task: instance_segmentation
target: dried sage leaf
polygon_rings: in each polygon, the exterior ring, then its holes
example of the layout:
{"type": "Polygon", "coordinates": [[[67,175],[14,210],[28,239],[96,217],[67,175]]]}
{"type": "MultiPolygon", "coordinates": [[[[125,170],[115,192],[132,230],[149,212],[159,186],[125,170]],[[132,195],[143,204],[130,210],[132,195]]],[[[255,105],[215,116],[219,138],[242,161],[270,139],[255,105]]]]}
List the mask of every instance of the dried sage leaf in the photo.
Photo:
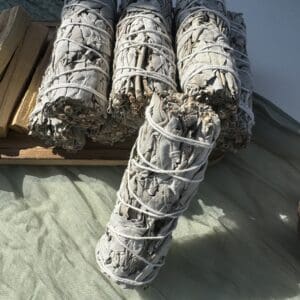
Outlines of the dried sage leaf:
{"type": "Polygon", "coordinates": [[[116,282],[126,288],[147,285],[154,279],[163,265],[170,246],[173,231],[177,224],[178,219],[187,208],[199,184],[204,178],[209,155],[213,148],[220,132],[220,121],[215,112],[206,104],[201,103],[192,96],[175,93],[160,95],[154,93],[145,114],[146,119],[140,130],[118,193],[118,199],[105,233],[101,238],[96,248],[97,261],[103,273],[116,282]]]}
{"type": "Polygon", "coordinates": [[[79,150],[84,146],[86,137],[106,122],[107,116],[108,98],[107,91],[110,84],[110,67],[112,59],[112,50],[114,38],[114,23],[116,11],[116,1],[100,0],[71,0],[66,2],[63,8],[61,25],[58,29],[50,64],[47,69],[40,88],[36,106],[31,116],[30,123],[31,134],[40,137],[48,144],[74,151],[79,150]]]}
{"type": "Polygon", "coordinates": [[[230,38],[230,44],[233,50],[235,60],[241,82],[241,92],[238,111],[238,120],[236,126],[232,130],[231,134],[225,137],[230,140],[226,144],[232,144],[232,148],[236,150],[247,147],[251,140],[252,132],[252,128],[255,124],[255,120],[253,110],[253,101],[252,97],[253,91],[253,82],[251,68],[247,50],[246,25],[242,14],[228,11],[228,17],[231,23],[230,38]]]}
{"type": "Polygon", "coordinates": [[[144,123],[144,117],[145,107],[149,104],[151,97],[154,92],[159,93],[170,90],[177,91],[176,76],[176,66],[171,31],[172,15],[171,2],[163,0],[159,1],[153,1],[137,0],[135,1],[124,1],[123,5],[125,6],[117,26],[116,33],[116,42],[114,56],[114,64],[112,90],[110,95],[108,111],[110,115],[109,121],[98,132],[93,134],[94,140],[99,141],[113,143],[124,140],[128,137],[137,134],[139,127],[144,123]]]}
{"type": "Polygon", "coordinates": [[[216,149],[218,151],[225,151],[233,147],[227,143],[226,137],[230,136],[238,121],[238,112],[241,89],[241,83],[233,52],[231,49],[229,38],[230,30],[230,22],[227,17],[227,12],[223,0],[198,0],[192,1],[178,0],[176,6],[176,21],[177,29],[176,44],[177,52],[179,79],[182,90],[187,94],[195,96],[198,101],[210,104],[220,117],[222,131],[216,149]]]}

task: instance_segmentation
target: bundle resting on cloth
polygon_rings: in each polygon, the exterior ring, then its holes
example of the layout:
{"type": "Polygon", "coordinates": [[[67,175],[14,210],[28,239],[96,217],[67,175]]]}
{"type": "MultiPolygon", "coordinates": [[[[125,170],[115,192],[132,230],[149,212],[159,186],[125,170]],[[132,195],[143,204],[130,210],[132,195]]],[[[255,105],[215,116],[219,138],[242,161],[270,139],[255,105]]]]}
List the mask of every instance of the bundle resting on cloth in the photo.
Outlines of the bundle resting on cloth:
{"type": "Polygon", "coordinates": [[[50,64],[46,71],[40,88],[36,106],[30,118],[30,126],[31,134],[39,137],[45,141],[48,145],[52,145],[70,150],[79,150],[84,146],[86,137],[91,135],[107,120],[108,97],[107,93],[110,82],[110,67],[112,60],[112,50],[114,38],[114,22],[116,11],[116,2],[107,0],[73,0],[65,2],[62,14],[62,21],[57,33],[50,64]]]}
{"type": "Polygon", "coordinates": [[[241,138],[241,135],[245,133],[244,127],[248,129],[252,127],[253,119],[241,117],[241,112],[247,105],[243,105],[240,109],[240,103],[249,101],[244,98],[251,94],[250,79],[239,75],[245,71],[245,65],[247,65],[248,76],[250,73],[249,66],[249,62],[247,58],[245,34],[237,36],[237,31],[231,31],[231,22],[234,24],[233,29],[238,27],[242,33],[245,33],[244,23],[240,23],[240,19],[233,17],[235,14],[230,14],[230,21],[223,0],[198,0],[192,1],[178,0],[176,8],[176,21],[177,29],[176,44],[177,52],[179,79],[182,90],[187,94],[195,96],[198,101],[210,104],[220,117],[221,123],[221,133],[216,148],[217,151],[235,150],[244,146],[248,143],[248,136],[241,138]],[[245,83],[247,90],[247,96],[245,94],[246,89],[242,89],[241,77],[245,83]]]}
{"type": "Polygon", "coordinates": [[[172,15],[171,1],[153,1],[137,0],[135,1],[125,1],[125,6],[116,30],[116,41],[114,57],[114,65],[112,85],[112,90],[110,95],[108,111],[110,115],[109,121],[102,127],[98,133],[93,134],[96,141],[103,141],[111,143],[122,141],[133,134],[137,134],[139,127],[143,124],[145,108],[149,103],[153,92],[159,93],[170,90],[177,91],[176,79],[176,73],[175,54],[173,48],[171,33],[172,15]]]}
{"type": "Polygon", "coordinates": [[[172,239],[172,232],[176,227],[178,218],[188,207],[191,199],[199,184],[204,178],[209,156],[214,146],[220,131],[220,123],[217,114],[206,104],[202,104],[193,97],[182,94],[172,94],[160,95],[154,94],[150,104],[146,110],[146,120],[140,130],[118,193],[118,199],[105,233],[101,238],[96,248],[97,261],[102,271],[114,281],[126,287],[132,287],[146,285],[154,279],[163,265],[172,239]]]}

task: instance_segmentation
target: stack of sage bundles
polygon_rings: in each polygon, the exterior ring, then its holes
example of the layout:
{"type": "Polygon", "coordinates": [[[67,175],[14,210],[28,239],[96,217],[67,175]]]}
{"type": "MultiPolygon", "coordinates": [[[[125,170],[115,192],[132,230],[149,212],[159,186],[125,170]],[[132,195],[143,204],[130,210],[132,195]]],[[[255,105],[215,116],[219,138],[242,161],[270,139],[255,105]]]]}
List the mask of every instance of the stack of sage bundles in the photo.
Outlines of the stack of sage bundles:
{"type": "Polygon", "coordinates": [[[65,1],[62,14],[62,21],[57,33],[50,65],[45,73],[39,93],[36,106],[31,116],[30,123],[31,134],[40,137],[48,144],[71,150],[79,150],[84,146],[86,136],[90,136],[105,123],[107,117],[108,97],[107,92],[110,82],[110,70],[114,33],[114,21],[116,10],[116,2],[107,0],[65,1]]]}
{"type": "Polygon", "coordinates": [[[170,1],[162,0],[144,1],[146,0],[137,0],[135,1],[124,1],[124,9],[116,30],[116,41],[114,57],[114,65],[112,90],[109,101],[109,107],[110,119],[98,133],[93,134],[95,140],[106,141],[113,143],[124,140],[125,138],[137,133],[144,120],[145,107],[149,104],[153,92],[161,93],[163,91],[176,90],[176,83],[175,79],[176,73],[175,55],[172,42],[171,33],[172,10],[170,1]]]}
{"type": "Polygon", "coordinates": [[[177,0],[176,13],[177,35],[176,40],[178,64],[179,78],[182,90],[187,94],[195,96],[198,101],[210,104],[220,117],[222,130],[217,145],[217,150],[223,151],[235,149],[235,145],[230,134],[237,129],[238,123],[238,112],[241,89],[239,75],[236,66],[234,54],[230,46],[229,38],[230,32],[230,23],[227,17],[226,9],[222,0],[197,0],[193,1],[181,0],[177,0]]]}
{"type": "Polygon", "coordinates": [[[101,238],[96,248],[97,261],[102,271],[114,281],[126,287],[133,287],[146,285],[154,279],[163,265],[172,239],[172,233],[176,226],[178,218],[188,207],[190,201],[199,184],[203,179],[207,165],[208,157],[214,146],[220,130],[219,118],[209,106],[201,103],[193,97],[182,94],[165,93],[160,95],[154,94],[145,114],[145,123],[141,127],[118,193],[118,199],[105,233],[101,238]]]}
{"type": "Polygon", "coordinates": [[[253,83],[251,70],[247,52],[246,35],[246,27],[242,13],[228,12],[228,16],[231,25],[230,38],[230,42],[234,55],[241,82],[241,93],[238,114],[238,125],[236,129],[231,132],[232,143],[234,144],[236,149],[245,147],[250,143],[252,132],[252,128],[254,124],[253,103],[252,97],[253,89],[253,83]]]}

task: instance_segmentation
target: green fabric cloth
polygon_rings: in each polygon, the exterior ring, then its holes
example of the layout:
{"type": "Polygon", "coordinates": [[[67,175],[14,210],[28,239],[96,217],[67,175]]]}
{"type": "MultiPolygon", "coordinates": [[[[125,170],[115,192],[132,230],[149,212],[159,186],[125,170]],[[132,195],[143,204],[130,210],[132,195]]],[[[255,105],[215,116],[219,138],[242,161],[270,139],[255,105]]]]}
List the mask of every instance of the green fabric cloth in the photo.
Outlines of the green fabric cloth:
{"type": "Polygon", "coordinates": [[[116,195],[124,168],[108,167],[44,167],[0,166],[0,299],[133,299],[300,299],[300,253],[296,230],[297,224],[296,209],[300,194],[300,125],[261,98],[256,98],[257,124],[254,137],[255,141],[248,149],[235,155],[229,153],[222,162],[209,168],[206,177],[189,209],[180,220],[166,264],[158,277],[148,289],[123,290],[102,276],[95,261],[94,248],[98,239],[103,232],[115,203],[116,195]]]}
{"type": "Polygon", "coordinates": [[[37,21],[56,21],[60,19],[61,10],[63,5],[63,0],[0,0],[0,10],[10,8],[14,6],[19,5],[23,6],[33,19],[37,21]]]}

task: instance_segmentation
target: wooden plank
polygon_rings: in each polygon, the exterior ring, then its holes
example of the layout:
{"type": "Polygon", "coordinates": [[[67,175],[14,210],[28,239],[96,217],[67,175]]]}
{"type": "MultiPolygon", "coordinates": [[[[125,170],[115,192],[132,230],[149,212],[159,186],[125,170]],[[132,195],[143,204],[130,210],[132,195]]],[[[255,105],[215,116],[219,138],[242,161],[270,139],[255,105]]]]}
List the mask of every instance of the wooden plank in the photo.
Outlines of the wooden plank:
{"type": "MultiPolygon", "coordinates": [[[[85,148],[77,153],[70,153],[63,150],[55,149],[46,146],[39,140],[30,136],[14,132],[10,132],[6,139],[0,139],[0,165],[49,165],[66,166],[71,165],[84,166],[126,166],[130,153],[130,152],[136,138],[134,137],[126,142],[117,144],[113,146],[109,145],[102,145],[98,143],[88,142],[85,148]]],[[[214,165],[222,159],[224,155],[223,153],[215,153],[213,157],[210,157],[210,166],[214,165]]]]}
{"type": "Polygon", "coordinates": [[[66,160],[54,161],[50,159],[21,159],[23,160],[10,158],[8,159],[0,159],[0,165],[28,165],[49,166],[102,166],[126,166],[128,162],[127,160],[121,161],[123,160],[111,160],[113,161],[107,160],[77,160],[79,159],[73,160],[66,160]]]}
{"type": "Polygon", "coordinates": [[[9,132],[7,139],[0,139],[0,165],[7,164],[17,164],[24,165],[22,164],[45,165],[83,165],[122,166],[127,164],[131,148],[135,140],[133,139],[125,143],[120,143],[113,146],[97,144],[92,142],[88,142],[86,147],[81,151],[77,153],[71,153],[58,149],[54,149],[45,145],[39,140],[30,136],[13,132],[9,132]]]}
{"type": "Polygon", "coordinates": [[[48,27],[51,31],[53,28],[53,32],[56,33],[56,31],[60,24],[60,22],[56,21],[50,21],[46,22],[45,20],[45,22],[37,21],[33,21],[33,23],[41,24],[42,25],[48,27]]]}
{"type": "Polygon", "coordinates": [[[13,55],[19,45],[23,39],[26,31],[30,23],[30,17],[24,9],[20,5],[15,7],[2,11],[0,17],[0,78],[1,78],[13,55]]]}
{"type": "Polygon", "coordinates": [[[11,61],[0,84],[0,137],[6,137],[10,118],[15,106],[22,97],[27,83],[31,75],[48,34],[48,28],[39,24],[32,23],[29,27],[22,42],[22,45],[18,48],[11,61]]]}
{"type": "Polygon", "coordinates": [[[53,45],[52,40],[48,45],[47,49],[44,54],[38,65],[32,78],[31,82],[24,95],[19,105],[16,110],[9,127],[13,130],[22,133],[28,133],[29,119],[30,115],[34,108],[36,103],[36,99],[41,82],[46,69],[49,63],[52,49],[53,45]]]}

